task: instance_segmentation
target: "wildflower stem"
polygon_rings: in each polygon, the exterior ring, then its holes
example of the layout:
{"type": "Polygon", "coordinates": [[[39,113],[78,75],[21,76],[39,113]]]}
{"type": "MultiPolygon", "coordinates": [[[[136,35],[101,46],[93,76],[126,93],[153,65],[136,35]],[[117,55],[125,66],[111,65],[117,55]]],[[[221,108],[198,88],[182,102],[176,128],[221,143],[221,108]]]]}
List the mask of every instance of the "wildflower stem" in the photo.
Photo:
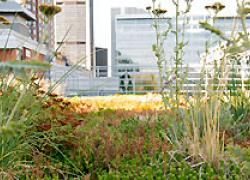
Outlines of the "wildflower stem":
{"type": "MultiPolygon", "coordinates": [[[[180,61],[179,56],[179,27],[178,22],[179,24],[179,0],[176,0],[175,7],[176,5],[176,13],[175,32],[176,44],[175,61],[175,74],[176,78],[175,85],[175,92],[176,108],[176,115],[179,108],[179,87],[178,82],[179,84],[178,80],[179,78],[178,67],[180,62],[178,61],[180,61]]],[[[175,117],[178,118],[178,115],[175,117]]]]}

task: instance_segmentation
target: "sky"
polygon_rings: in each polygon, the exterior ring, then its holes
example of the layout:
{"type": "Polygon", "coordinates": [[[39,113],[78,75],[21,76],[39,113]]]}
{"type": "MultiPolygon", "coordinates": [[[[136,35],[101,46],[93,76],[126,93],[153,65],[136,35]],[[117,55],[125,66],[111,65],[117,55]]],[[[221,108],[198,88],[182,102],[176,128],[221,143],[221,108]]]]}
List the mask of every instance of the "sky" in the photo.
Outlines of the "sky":
{"type": "Polygon", "coordinates": [[[145,7],[150,5],[152,1],[153,0],[94,0],[94,18],[95,42],[96,46],[105,47],[107,47],[109,43],[109,39],[111,39],[110,31],[111,27],[111,14],[110,12],[112,7],[138,7],[145,8],[145,7]]]}
{"type": "Polygon", "coordinates": [[[95,33],[95,45],[103,47],[107,47],[109,42],[108,42],[111,37],[110,33],[111,23],[111,16],[110,12],[112,7],[133,7],[144,8],[147,6],[151,5],[152,0],[94,0],[94,19],[95,25],[94,23],[95,33]]]}

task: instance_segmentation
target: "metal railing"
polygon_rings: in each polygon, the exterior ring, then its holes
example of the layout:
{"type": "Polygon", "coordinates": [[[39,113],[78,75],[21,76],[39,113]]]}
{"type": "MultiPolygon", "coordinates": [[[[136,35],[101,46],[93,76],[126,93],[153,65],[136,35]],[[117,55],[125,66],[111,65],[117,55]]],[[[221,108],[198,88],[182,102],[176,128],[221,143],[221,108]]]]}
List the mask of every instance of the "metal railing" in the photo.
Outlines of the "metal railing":
{"type": "MultiPolygon", "coordinates": [[[[153,92],[158,92],[162,90],[160,83],[159,72],[157,66],[130,66],[127,65],[121,66],[112,67],[106,66],[92,67],[92,74],[87,74],[84,72],[74,72],[64,79],[62,83],[63,93],[67,96],[72,96],[76,95],[80,96],[91,95],[107,95],[119,93],[124,94],[137,94],[153,92]],[[107,74],[111,74],[110,78],[107,74]]],[[[217,72],[215,77],[214,66],[208,65],[205,68],[200,65],[189,65],[188,67],[184,67],[179,69],[180,74],[184,77],[181,78],[182,83],[181,85],[182,91],[194,92],[197,91],[197,86],[199,85],[201,91],[206,91],[208,86],[213,86],[218,88],[226,86],[225,90],[231,90],[236,87],[231,87],[230,84],[233,84],[237,86],[236,88],[241,88],[250,89],[250,67],[246,66],[225,66],[226,72],[217,72]],[[200,73],[202,69],[204,73],[200,73]]],[[[52,72],[51,81],[56,82],[65,72],[58,70],[52,72]]],[[[170,87],[174,87],[175,82],[174,73],[173,78],[169,80],[164,81],[164,90],[168,91],[170,87]]],[[[172,68],[165,68],[164,71],[170,71],[172,68]]]]}

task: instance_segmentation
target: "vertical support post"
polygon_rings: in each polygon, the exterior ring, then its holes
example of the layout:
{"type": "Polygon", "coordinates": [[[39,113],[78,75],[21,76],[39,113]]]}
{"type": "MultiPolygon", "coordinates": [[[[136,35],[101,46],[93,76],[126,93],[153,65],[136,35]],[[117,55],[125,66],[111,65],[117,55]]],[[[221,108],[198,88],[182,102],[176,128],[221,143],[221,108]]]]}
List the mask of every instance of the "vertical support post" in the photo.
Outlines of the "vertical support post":
{"type": "Polygon", "coordinates": [[[92,75],[94,79],[96,76],[96,66],[94,66],[92,67],[93,71],[92,73],[94,74],[92,75]]]}
{"type": "Polygon", "coordinates": [[[134,96],[136,92],[136,87],[135,78],[133,75],[133,92],[134,96]]]}

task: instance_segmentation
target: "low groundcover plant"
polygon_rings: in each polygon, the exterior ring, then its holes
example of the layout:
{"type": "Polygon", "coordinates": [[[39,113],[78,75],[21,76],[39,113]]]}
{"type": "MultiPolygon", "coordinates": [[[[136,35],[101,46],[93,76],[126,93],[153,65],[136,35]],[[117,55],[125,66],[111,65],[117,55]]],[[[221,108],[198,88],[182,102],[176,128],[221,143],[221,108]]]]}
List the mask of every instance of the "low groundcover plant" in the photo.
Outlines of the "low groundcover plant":
{"type": "MultiPolygon", "coordinates": [[[[161,33],[158,27],[157,21],[168,11],[155,5],[146,8],[156,20],[152,27],[156,30],[156,43],[153,47],[159,69],[161,87],[160,94],[134,95],[116,95],[109,97],[76,97],[70,98],[59,96],[52,91],[57,84],[53,85],[46,91],[41,85],[44,72],[51,68],[48,63],[33,61],[17,61],[0,63],[0,179],[172,179],[245,179],[250,179],[250,156],[249,89],[242,87],[238,87],[226,65],[237,54],[237,50],[243,50],[247,48],[249,43],[247,30],[245,28],[245,19],[248,13],[249,2],[238,2],[238,15],[240,16],[243,29],[238,35],[229,38],[206,21],[199,23],[204,29],[220,37],[220,41],[225,42],[226,46],[223,50],[223,59],[214,66],[215,72],[207,75],[212,79],[210,84],[204,88],[202,83],[197,85],[198,93],[190,95],[181,89],[186,77],[178,68],[183,64],[182,57],[187,44],[184,40],[185,31],[180,29],[184,26],[178,25],[180,14],[188,21],[187,15],[193,2],[185,0],[186,8],[181,14],[180,5],[181,0],[172,0],[176,9],[175,26],[169,24],[168,29],[161,33]],[[174,33],[176,40],[176,48],[174,52],[175,68],[165,73],[162,66],[165,59],[163,44],[169,33],[174,33]],[[171,77],[172,82],[169,82],[170,91],[166,91],[163,83],[171,77]]],[[[205,7],[214,10],[217,15],[225,6],[218,2],[205,7]]],[[[61,10],[50,8],[41,6],[39,10],[55,14],[61,10]]],[[[212,20],[216,21],[216,16],[212,20]]]]}

